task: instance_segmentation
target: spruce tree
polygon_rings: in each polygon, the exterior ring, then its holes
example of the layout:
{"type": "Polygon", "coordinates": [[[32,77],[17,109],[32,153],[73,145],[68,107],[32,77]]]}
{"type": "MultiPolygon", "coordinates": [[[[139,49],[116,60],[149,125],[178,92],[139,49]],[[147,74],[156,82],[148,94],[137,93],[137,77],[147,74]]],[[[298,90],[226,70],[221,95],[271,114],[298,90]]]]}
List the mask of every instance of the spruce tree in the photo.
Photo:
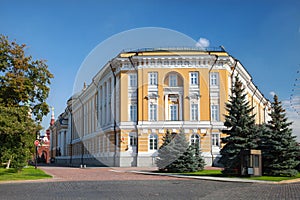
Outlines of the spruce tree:
{"type": "Polygon", "coordinates": [[[201,151],[199,145],[190,145],[195,147],[193,147],[195,150],[195,155],[197,162],[197,171],[203,170],[205,166],[205,162],[203,156],[201,155],[201,151]]]}
{"type": "Polygon", "coordinates": [[[257,125],[257,134],[259,139],[257,144],[258,146],[257,150],[258,149],[261,150],[262,158],[262,173],[266,175],[269,175],[270,173],[269,166],[272,161],[274,152],[273,151],[273,147],[279,144],[276,141],[272,140],[272,136],[271,131],[266,124],[260,124],[262,125],[257,125]]]}
{"type": "Polygon", "coordinates": [[[169,172],[190,172],[197,171],[203,169],[204,162],[201,156],[197,154],[196,149],[193,145],[189,145],[184,133],[172,134],[168,131],[167,132],[163,139],[163,144],[158,151],[157,167],[161,170],[165,170],[169,172]]]}
{"type": "Polygon", "coordinates": [[[158,151],[158,158],[156,162],[159,169],[160,170],[165,170],[168,165],[175,159],[177,158],[175,156],[172,152],[173,146],[170,145],[174,145],[169,143],[171,143],[173,138],[174,138],[174,134],[171,134],[169,130],[168,129],[163,137],[163,143],[160,147],[158,151]]]}
{"type": "Polygon", "coordinates": [[[270,175],[275,175],[294,176],[299,172],[295,168],[300,162],[296,159],[299,155],[299,147],[295,139],[297,137],[292,135],[292,130],[290,127],[293,122],[288,122],[285,111],[282,107],[281,103],[278,99],[277,95],[274,95],[274,101],[271,106],[271,111],[270,115],[271,119],[268,123],[268,127],[271,131],[271,138],[267,142],[269,149],[264,153],[269,156],[264,158],[268,164],[265,166],[265,172],[270,175]]]}
{"type": "Polygon", "coordinates": [[[255,115],[252,115],[251,113],[253,109],[249,104],[250,103],[246,100],[246,96],[242,83],[237,76],[235,78],[236,80],[228,103],[226,103],[226,109],[228,113],[225,117],[225,121],[224,125],[228,128],[222,132],[225,133],[229,136],[222,138],[222,143],[225,144],[220,153],[222,156],[219,161],[224,167],[223,174],[234,174],[239,175],[241,166],[241,151],[243,150],[252,149],[257,147],[256,143],[255,124],[255,115]]]}

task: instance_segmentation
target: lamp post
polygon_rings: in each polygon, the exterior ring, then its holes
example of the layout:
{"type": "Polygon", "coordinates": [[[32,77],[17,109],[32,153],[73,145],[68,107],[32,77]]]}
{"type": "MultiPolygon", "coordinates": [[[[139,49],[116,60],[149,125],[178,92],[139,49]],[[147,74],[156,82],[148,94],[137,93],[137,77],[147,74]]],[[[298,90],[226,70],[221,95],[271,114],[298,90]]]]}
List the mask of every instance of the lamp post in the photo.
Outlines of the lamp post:
{"type": "Polygon", "coordinates": [[[38,146],[40,143],[40,141],[38,139],[38,132],[37,130],[35,136],[36,140],[34,141],[35,149],[35,169],[37,169],[37,165],[38,153],[38,146]]]}

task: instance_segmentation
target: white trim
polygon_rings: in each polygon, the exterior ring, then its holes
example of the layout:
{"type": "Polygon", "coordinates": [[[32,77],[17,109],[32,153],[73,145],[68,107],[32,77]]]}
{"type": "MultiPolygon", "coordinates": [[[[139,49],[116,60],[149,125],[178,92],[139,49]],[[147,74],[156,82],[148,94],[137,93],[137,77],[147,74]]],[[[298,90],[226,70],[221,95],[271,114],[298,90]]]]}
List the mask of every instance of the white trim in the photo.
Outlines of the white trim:
{"type": "Polygon", "coordinates": [[[172,121],[178,121],[179,119],[179,115],[178,111],[179,113],[178,108],[178,104],[170,104],[169,107],[169,119],[172,121]],[[176,108],[175,117],[177,119],[172,119],[172,112],[171,107],[172,107],[176,108]]]}
{"type": "Polygon", "coordinates": [[[154,152],[158,150],[158,146],[159,142],[158,139],[159,141],[158,135],[155,133],[151,133],[150,135],[149,133],[148,140],[148,152],[154,152]],[[156,144],[154,143],[153,142],[153,147],[156,146],[156,149],[150,149],[150,139],[153,140],[155,139],[156,144]],[[154,138],[152,138],[153,135],[154,138]]]}

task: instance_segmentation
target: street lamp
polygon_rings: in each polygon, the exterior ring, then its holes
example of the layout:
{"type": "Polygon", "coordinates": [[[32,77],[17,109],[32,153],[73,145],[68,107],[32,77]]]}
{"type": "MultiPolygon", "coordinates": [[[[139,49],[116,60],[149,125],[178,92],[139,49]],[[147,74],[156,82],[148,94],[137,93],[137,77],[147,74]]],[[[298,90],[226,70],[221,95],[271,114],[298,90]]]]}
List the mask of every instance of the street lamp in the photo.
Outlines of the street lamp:
{"type": "Polygon", "coordinates": [[[39,131],[36,131],[35,139],[37,140],[34,141],[35,149],[35,169],[37,169],[37,165],[38,153],[38,147],[40,143],[38,136],[39,134],[38,135],[39,131]]]}

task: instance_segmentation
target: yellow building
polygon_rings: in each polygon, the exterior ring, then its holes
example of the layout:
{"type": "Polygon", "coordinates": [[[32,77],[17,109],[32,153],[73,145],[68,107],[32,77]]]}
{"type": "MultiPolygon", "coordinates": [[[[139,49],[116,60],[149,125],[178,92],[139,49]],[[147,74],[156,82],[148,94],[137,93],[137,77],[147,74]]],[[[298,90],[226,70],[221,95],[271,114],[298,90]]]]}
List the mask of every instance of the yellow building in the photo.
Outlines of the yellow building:
{"type": "Polygon", "coordinates": [[[69,149],[67,155],[56,157],[57,162],[74,164],[120,166],[154,166],[158,148],[162,143],[162,138],[167,130],[173,133],[184,132],[189,142],[199,144],[207,165],[215,164],[219,158],[220,144],[220,138],[224,137],[222,131],[224,124],[225,104],[228,100],[235,76],[239,76],[246,90],[248,100],[253,107],[256,115],[256,123],[260,124],[268,120],[267,112],[270,104],[253,83],[251,77],[240,62],[226,52],[222,48],[209,51],[190,48],[162,49],[144,49],[122,52],[105,65],[94,77],[89,86],[68,101],[68,133],[64,143],[60,144],[56,148],[65,149],[64,144],[69,149]]]}

